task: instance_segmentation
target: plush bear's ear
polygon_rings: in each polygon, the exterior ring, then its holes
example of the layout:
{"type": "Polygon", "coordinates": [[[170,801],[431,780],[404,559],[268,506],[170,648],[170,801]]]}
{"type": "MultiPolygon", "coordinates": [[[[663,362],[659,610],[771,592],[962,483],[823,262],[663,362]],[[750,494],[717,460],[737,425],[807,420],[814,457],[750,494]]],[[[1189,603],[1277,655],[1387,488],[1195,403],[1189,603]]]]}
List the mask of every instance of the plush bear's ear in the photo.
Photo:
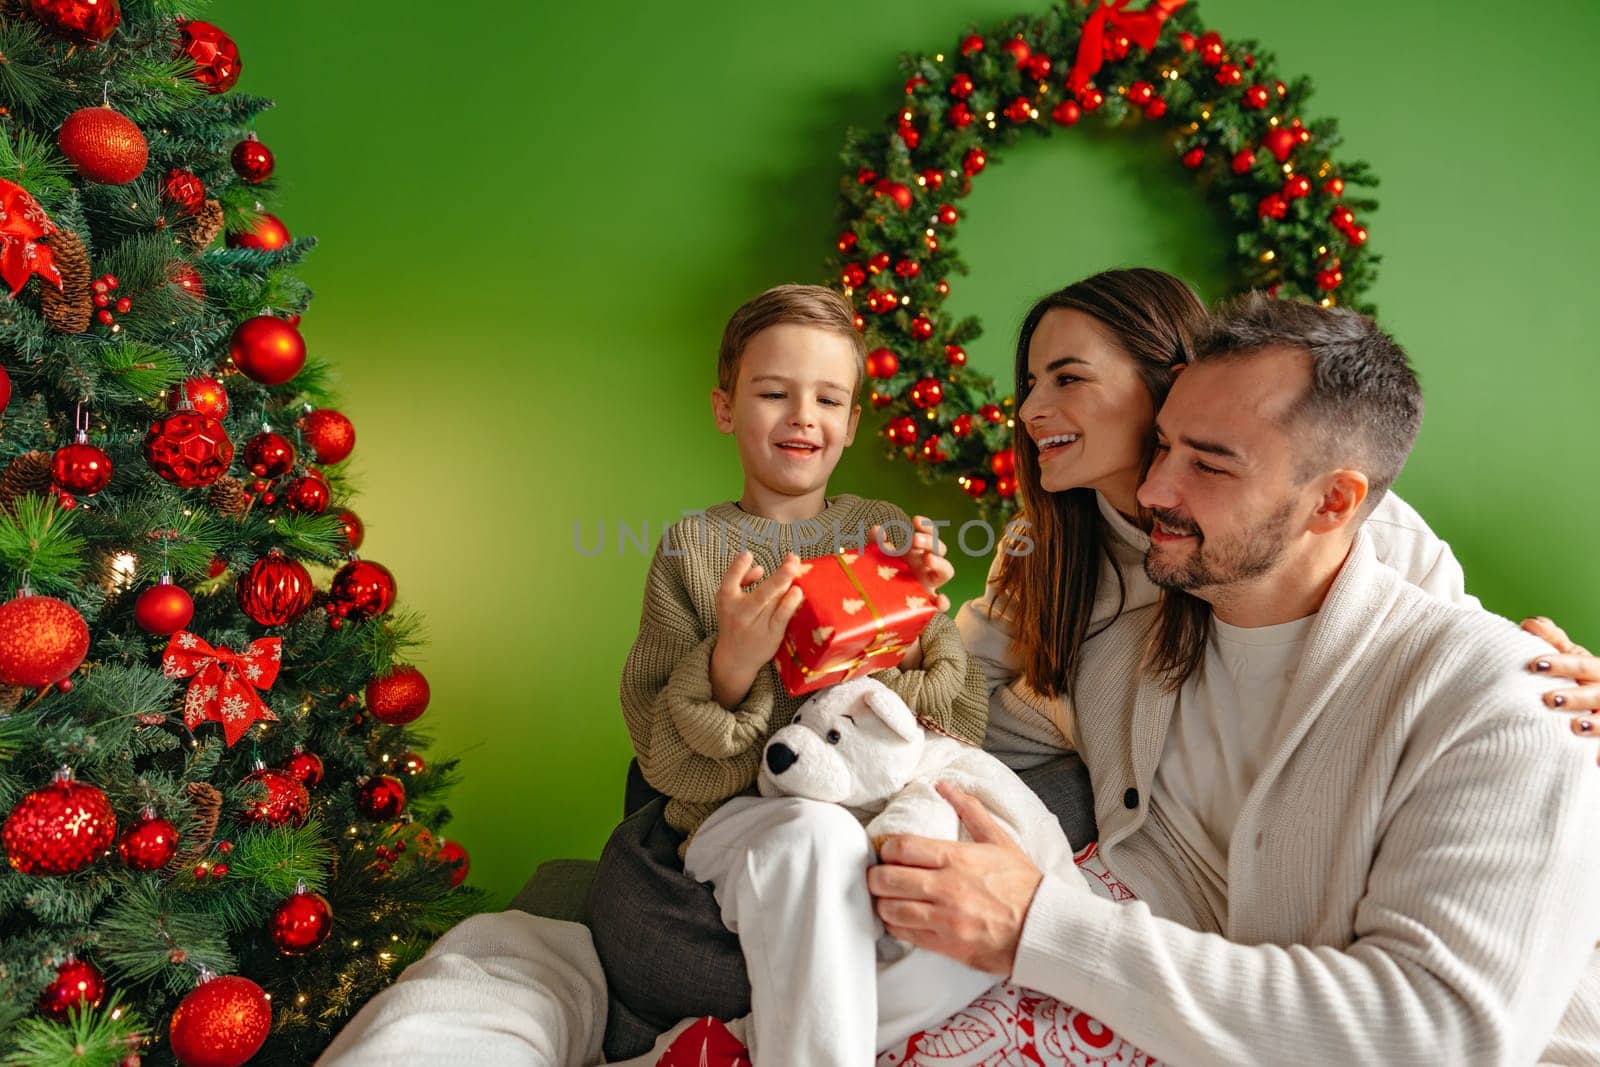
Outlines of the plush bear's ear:
{"type": "Polygon", "coordinates": [[[907,741],[915,741],[922,737],[922,728],[909,708],[897,694],[883,685],[872,685],[863,695],[864,702],[895,734],[907,741]]]}

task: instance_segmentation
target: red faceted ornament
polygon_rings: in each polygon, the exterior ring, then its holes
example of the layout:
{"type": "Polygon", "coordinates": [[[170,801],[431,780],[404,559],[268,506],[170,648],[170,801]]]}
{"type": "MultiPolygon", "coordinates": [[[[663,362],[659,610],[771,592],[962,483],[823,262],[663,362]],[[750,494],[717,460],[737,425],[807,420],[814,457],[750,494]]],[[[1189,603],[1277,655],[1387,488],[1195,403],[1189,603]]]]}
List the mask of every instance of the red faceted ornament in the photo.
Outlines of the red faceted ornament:
{"type": "Polygon", "coordinates": [[[284,956],[298,956],[306,954],[321,946],[332,933],[332,907],[324,896],[301,888],[277,906],[270,921],[270,932],[273,942],[284,956]]]}
{"type": "Polygon", "coordinates": [[[275,316],[259,315],[246,320],[236,328],[230,341],[230,353],[237,368],[253,380],[268,385],[278,385],[293,379],[303,367],[306,359],[305,342],[296,327],[275,316]]]}
{"type": "Polygon", "coordinates": [[[353,560],[345,565],[335,574],[330,587],[330,611],[341,617],[370,618],[387,612],[393,605],[396,594],[396,584],[392,573],[379,564],[363,560],[353,560]]]}
{"type": "Polygon", "coordinates": [[[227,34],[215,25],[199,20],[189,20],[182,24],[178,51],[188,55],[196,65],[192,77],[214,94],[225,92],[235,84],[240,74],[241,64],[237,46],[227,34]]]}
{"type": "Polygon", "coordinates": [[[83,960],[69,958],[58,966],[56,975],[41,993],[37,1007],[41,1014],[58,1022],[66,1022],[75,1006],[86,1012],[98,1007],[104,997],[105,985],[103,977],[95,967],[83,960]]]}
{"type": "Polygon", "coordinates": [[[292,482],[284,493],[284,500],[289,509],[297,513],[317,515],[325,512],[331,504],[331,489],[326,479],[320,472],[312,470],[292,482]]]}
{"type": "Polygon", "coordinates": [[[60,682],[76,670],[88,653],[89,629],[76,609],[61,600],[40,595],[21,595],[0,606],[0,684],[30,688],[40,688],[60,682]]]}
{"type": "Polygon", "coordinates": [[[7,859],[13,868],[27,875],[49,876],[72,873],[106,855],[116,837],[116,818],[104,793],[95,786],[73,780],[71,768],[61,768],[49,784],[24,796],[12,809],[0,834],[7,859]]]}
{"type": "Polygon", "coordinates": [[[171,1017],[169,1035],[172,1053],[183,1067],[240,1067],[254,1056],[269,1035],[272,1020],[271,1003],[260,986],[243,976],[210,977],[185,996],[171,1017]]]}
{"type": "Polygon", "coordinates": [[[251,438],[246,444],[244,454],[245,467],[260,478],[275,478],[287,473],[294,468],[297,456],[294,445],[286,438],[270,431],[264,431],[251,438]]]}
{"type": "Polygon", "coordinates": [[[235,172],[243,179],[254,184],[262,182],[271,177],[274,166],[274,157],[269,148],[257,139],[255,134],[251,132],[246,140],[239,142],[232,150],[230,159],[235,172]]]}
{"type": "Polygon", "coordinates": [[[113,470],[110,458],[103,450],[87,442],[87,435],[80,432],[76,441],[55,451],[52,461],[52,478],[56,487],[80,496],[94,495],[105,488],[110,482],[113,470]]]}
{"type": "Polygon", "coordinates": [[[355,433],[353,425],[345,415],[333,409],[315,409],[301,418],[298,424],[302,431],[303,438],[314,454],[318,463],[326,465],[339,463],[350,455],[355,445],[355,433]]]}
{"type": "Polygon", "coordinates": [[[194,614],[194,601],[188,592],[171,582],[170,574],[163,574],[160,582],[143,591],[135,603],[134,614],[136,623],[149,634],[169,636],[188,626],[194,614]]]}
{"type": "Polygon", "coordinates": [[[153,812],[147,809],[140,821],[130,828],[116,846],[122,864],[134,870],[151,871],[164,867],[175,855],[180,836],[175,826],[168,820],[156,817],[153,812]]]}
{"type": "Polygon", "coordinates": [[[310,799],[307,789],[300,781],[283,771],[260,766],[244,779],[244,783],[259,783],[266,792],[246,804],[241,816],[241,821],[263,823],[273,826],[288,824],[297,827],[304,824],[308,816],[310,799]]]}
{"type": "Polygon", "coordinates": [[[451,883],[453,887],[461,885],[467,876],[470,866],[470,857],[464,847],[452,840],[442,839],[433,856],[439,862],[452,869],[451,883]]]}
{"type": "Polygon", "coordinates": [[[148,145],[142,133],[132,120],[108,107],[96,106],[81,109],[71,114],[62,124],[58,137],[58,146],[82,177],[101,184],[122,185],[131,182],[141,175],[148,160],[148,145]]]}
{"type": "Polygon", "coordinates": [[[406,797],[403,781],[391,775],[381,774],[370,778],[358,788],[357,807],[364,816],[375,821],[387,821],[398,817],[404,809],[406,797]]]}
{"type": "Polygon", "coordinates": [[[337,515],[344,531],[351,551],[357,551],[364,540],[364,525],[356,514],[346,508],[337,515]]]}
{"type": "Polygon", "coordinates": [[[184,169],[174,168],[169,171],[163,187],[163,196],[170,203],[188,213],[198,211],[203,205],[207,192],[205,185],[197,176],[184,169]]]}
{"type": "Polygon", "coordinates": [[[228,248],[246,248],[270,251],[281,249],[289,244],[292,238],[285,224],[271,213],[261,212],[249,229],[227,232],[225,241],[228,248]]]}
{"type": "Polygon", "coordinates": [[[225,418],[229,410],[229,400],[224,386],[217,379],[206,376],[198,376],[185,380],[179,388],[168,395],[168,410],[179,410],[186,399],[193,410],[216,419],[225,418]]]}
{"type": "Polygon", "coordinates": [[[31,0],[29,6],[35,18],[57,36],[87,44],[104,41],[112,34],[121,20],[119,0],[31,0]]]}
{"type": "Polygon", "coordinates": [[[256,560],[238,580],[236,594],[240,609],[253,621],[264,626],[283,626],[295,621],[311,606],[314,592],[313,580],[307,570],[300,562],[285,557],[275,548],[266,556],[256,560]]]}
{"type": "Polygon", "coordinates": [[[316,753],[305,751],[297,748],[280,766],[283,771],[296,779],[309,789],[317,786],[324,777],[325,769],[323,761],[316,753]]]}
{"type": "Polygon", "coordinates": [[[153,423],[144,443],[144,453],[148,463],[162,478],[184,488],[195,488],[209,485],[225,474],[233,458],[234,446],[219,421],[214,417],[190,410],[181,410],[165,416],[153,423]]]}
{"type": "Polygon", "coordinates": [[[430,699],[430,688],[424,675],[413,666],[404,665],[396,667],[389,674],[371,679],[366,688],[366,707],[377,719],[390,726],[404,725],[416,720],[425,712],[430,699]]]}

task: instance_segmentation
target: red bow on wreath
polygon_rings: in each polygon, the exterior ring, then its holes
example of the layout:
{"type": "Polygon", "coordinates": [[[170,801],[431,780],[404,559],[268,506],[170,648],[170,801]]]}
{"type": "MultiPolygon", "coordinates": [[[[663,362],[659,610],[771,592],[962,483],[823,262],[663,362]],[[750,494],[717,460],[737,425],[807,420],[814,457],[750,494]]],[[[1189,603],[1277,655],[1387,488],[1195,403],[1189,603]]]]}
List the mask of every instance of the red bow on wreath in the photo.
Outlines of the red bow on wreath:
{"type": "Polygon", "coordinates": [[[163,655],[162,673],[169,678],[192,677],[184,702],[184,723],[191,730],[207,720],[222,723],[227,746],[232,746],[253,723],[260,720],[277,721],[277,717],[258,696],[255,690],[271,688],[280,667],[282,638],[258,638],[243,655],[225,648],[215,648],[193,633],[181,629],[172,638],[163,655]]]}
{"type": "Polygon", "coordinates": [[[1100,6],[1092,12],[1084,24],[1077,54],[1066,83],[1068,90],[1076,94],[1087,86],[1101,67],[1104,59],[1105,39],[1108,31],[1119,32],[1146,51],[1153,49],[1158,41],[1162,24],[1188,0],[1153,0],[1143,11],[1129,12],[1124,9],[1132,0],[1101,0],[1100,6]]]}
{"type": "Polygon", "coordinates": [[[40,238],[56,232],[56,227],[33,197],[22,187],[8,180],[0,179],[0,275],[14,296],[35,272],[60,290],[63,283],[50,248],[36,243],[40,238]]]}

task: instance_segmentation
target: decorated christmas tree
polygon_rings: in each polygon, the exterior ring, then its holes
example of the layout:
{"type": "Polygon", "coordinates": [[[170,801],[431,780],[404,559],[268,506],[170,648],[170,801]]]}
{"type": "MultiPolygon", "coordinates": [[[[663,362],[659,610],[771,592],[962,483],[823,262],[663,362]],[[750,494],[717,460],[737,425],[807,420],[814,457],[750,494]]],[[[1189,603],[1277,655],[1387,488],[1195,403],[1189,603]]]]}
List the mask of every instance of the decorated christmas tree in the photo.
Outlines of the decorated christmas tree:
{"type": "Polygon", "coordinates": [[[193,18],[193,0],[0,0],[0,602],[0,812],[7,865],[0,869],[0,1060],[43,1065],[308,1063],[350,1013],[481,900],[465,886],[466,853],[437,835],[454,764],[424,761],[414,723],[429,703],[426,678],[402,659],[419,641],[420,620],[395,606],[394,575],[356,554],[364,537],[344,471],[356,434],[331,391],[328,365],[308,353],[298,325],[312,295],[295,270],[315,245],[272,215],[274,156],[249,129],[271,101],[233,91],[241,53],[222,28],[193,18]]]}

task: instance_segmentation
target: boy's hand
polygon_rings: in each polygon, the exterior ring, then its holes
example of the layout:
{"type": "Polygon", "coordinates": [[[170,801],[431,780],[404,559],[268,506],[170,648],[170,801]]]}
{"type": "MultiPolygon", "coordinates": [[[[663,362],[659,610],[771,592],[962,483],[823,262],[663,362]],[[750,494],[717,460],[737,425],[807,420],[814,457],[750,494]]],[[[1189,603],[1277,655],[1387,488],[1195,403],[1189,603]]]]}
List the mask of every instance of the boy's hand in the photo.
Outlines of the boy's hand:
{"type": "MultiPolygon", "coordinates": [[[[947,544],[937,537],[937,530],[930,520],[922,516],[916,516],[913,520],[914,531],[910,549],[903,555],[913,574],[930,594],[936,598],[936,606],[940,612],[948,612],[950,605],[948,597],[938,592],[939,588],[954,577],[954,567],[946,558],[947,544]]],[[[886,550],[892,550],[882,526],[873,526],[870,533],[875,542],[886,550]]]]}
{"type": "Polygon", "coordinates": [[[770,579],[754,589],[746,588],[761,579],[764,569],[753,562],[753,554],[748,549],[736,557],[724,575],[717,596],[719,634],[711,659],[711,679],[714,699],[730,710],[742,702],[761,667],[776,655],[788,624],[803,599],[803,590],[793,584],[803,562],[791,552],[770,579]]]}

